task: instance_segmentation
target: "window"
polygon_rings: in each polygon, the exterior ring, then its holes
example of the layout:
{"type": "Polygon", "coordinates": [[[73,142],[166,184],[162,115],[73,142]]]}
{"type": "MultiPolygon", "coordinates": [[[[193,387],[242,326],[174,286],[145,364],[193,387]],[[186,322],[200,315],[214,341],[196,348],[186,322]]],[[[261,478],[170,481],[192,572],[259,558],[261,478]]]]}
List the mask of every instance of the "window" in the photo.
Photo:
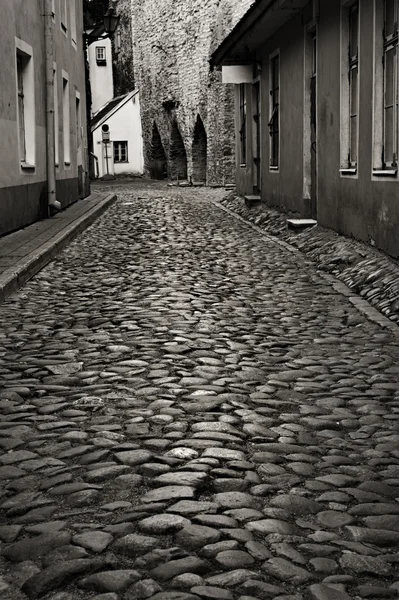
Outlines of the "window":
{"type": "Polygon", "coordinates": [[[121,32],[119,28],[118,28],[116,32],[115,41],[115,51],[118,52],[120,51],[121,47],[121,32]]]}
{"type": "Polygon", "coordinates": [[[396,175],[398,158],[398,0],[375,0],[375,43],[376,53],[374,80],[374,157],[374,175],[396,175]]]}
{"type": "Polygon", "coordinates": [[[80,95],[77,91],[76,94],[75,105],[76,129],[77,149],[79,149],[81,144],[81,114],[80,99],[80,95]]]}
{"type": "Polygon", "coordinates": [[[63,138],[64,160],[64,165],[70,165],[71,158],[70,149],[70,109],[69,88],[69,84],[68,75],[63,71],[63,112],[63,138]]]}
{"type": "Polygon", "coordinates": [[[19,149],[20,157],[21,161],[25,162],[26,158],[26,151],[25,128],[25,118],[24,95],[23,70],[23,64],[21,55],[17,55],[17,79],[18,101],[19,132],[19,149]]]}
{"type": "Polygon", "coordinates": [[[358,134],[359,128],[358,124],[359,106],[359,0],[350,2],[346,1],[341,10],[341,38],[342,42],[341,61],[341,174],[346,175],[356,174],[358,161],[358,134]]]}
{"type": "Polygon", "coordinates": [[[398,43],[397,0],[385,0],[384,30],[383,51],[384,83],[384,89],[383,148],[383,156],[382,163],[383,167],[397,167],[397,152],[398,99],[397,53],[398,43]]]}
{"type": "Polygon", "coordinates": [[[76,49],[77,43],[77,32],[76,11],[76,0],[70,0],[70,20],[71,36],[71,40],[72,44],[76,49]]]}
{"type": "Polygon", "coordinates": [[[27,169],[35,167],[35,129],[36,125],[35,118],[34,77],[32,47],[21,40],[15,38],[16,49],[15,62],[17,113],[19,159],[22,168],[27,169]]]}
{"type": "Polygon", "coordinates": [[[106,65],[106,48],[103,46],[97,46],[96,49],[96,59],[97,65],[106,65]]]}
{"type": "Polygon", "coordinates": [[[114,149],[114,163],[124,163],[128,162],[128,142],[126,141],[121,141],[119,142],[115,142],[113,143],[114,149]]]}
{"type": "Polygon", "coordinates": [[[67,1],[69,0],[60,0],[60,14],[61,28],[65,34],[67,31],[67,24],[68,26],[67,19],[67,1]]]}
{"type": "Polygon", "coordinates": [[[247,109],[246,104],[246,90],[245,83],[241,83],[239,87],[240,118],[239,132],[240,138],[240,164],[245,167],[246,163],[246,143],[247,139],[246,132],[246,113],[247,109]]]}
{"type": "Polygon", "coordinates": [[[270,144],[270,170],[278,170],[279,166],[279,157],[280,135],[279,129],[280,121],[279,117],[280,81],[280,58],[278,53],[276,53],[270,57],[270,118],[268,126],[269,126],[270,144]]]}
{"type": "Polygon", "coordinates": [[[58,95],[58,91],[57,70],[55,62],[53,65],[54,89],[54,134],[55,156],[55,162],[56,166],[59,166],[59,118],[58,95]]]}

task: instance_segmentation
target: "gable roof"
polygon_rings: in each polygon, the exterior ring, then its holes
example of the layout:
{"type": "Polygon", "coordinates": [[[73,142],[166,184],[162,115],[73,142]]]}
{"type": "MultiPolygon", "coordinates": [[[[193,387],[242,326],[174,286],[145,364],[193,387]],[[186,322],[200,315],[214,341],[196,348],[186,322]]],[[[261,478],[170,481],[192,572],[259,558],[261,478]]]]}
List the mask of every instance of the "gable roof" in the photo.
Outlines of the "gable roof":
{"type": "Polygon", "coordinates": [[[113,114],[116,112],[125,104],[138,93],[138,89],[133,91],[127,94],[116,97],[112,99],[108,102],[100,109],[94,114],[91,120],[90,124],[92,133],[96,129],[106,120],[113,114]]]}

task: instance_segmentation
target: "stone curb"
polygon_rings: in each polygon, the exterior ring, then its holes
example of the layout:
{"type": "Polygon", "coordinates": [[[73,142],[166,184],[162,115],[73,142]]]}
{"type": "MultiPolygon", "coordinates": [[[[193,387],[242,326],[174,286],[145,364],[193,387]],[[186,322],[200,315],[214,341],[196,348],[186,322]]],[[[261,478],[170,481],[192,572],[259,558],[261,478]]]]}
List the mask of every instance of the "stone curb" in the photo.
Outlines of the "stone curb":
{"type": "MultiPolygon", "coordinates": [[[[381,327],[387,329],[399,339],[399,327],[393,322],[382,314],[362,297],[354,295],[352,290],[337,278],[330,274],[318,270],[319,274],[331,285],[336,292],[346,296],[351,304],[370,321],[377,324],[381,327]]],[[[277,244],[283,248],[288,252],[301,255],[306,260],[310,260],[308,256],[292,245],[269,234],[260,227],[252,223],[217,201],[210,198],[210,202],[216,206],[261,234],[265,238],[272,242],[277,244]]]]}
{"type": "Polygon", "coordinates": [[[0,303],[4,302],[7,298],[13,294],[52,260],[53,260],[58,253],[67,246],[70,241],[89,226],[116,201],[117,197],[114,193],[106,195],[106,197],[80,217],[68,225],[60,232],[48,241],[37,248],[30,254],[19,261],[0,275],[0,303]]]}

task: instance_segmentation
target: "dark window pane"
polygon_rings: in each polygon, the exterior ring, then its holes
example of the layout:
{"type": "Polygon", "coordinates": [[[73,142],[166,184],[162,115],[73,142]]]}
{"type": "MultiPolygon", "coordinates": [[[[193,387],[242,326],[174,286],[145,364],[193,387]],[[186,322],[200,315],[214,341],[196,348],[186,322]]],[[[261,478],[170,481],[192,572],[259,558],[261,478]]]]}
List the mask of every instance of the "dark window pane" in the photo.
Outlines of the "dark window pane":
{"type": "Polygon", "coordinates": [[[395,28],[396,14],[395,5],[397,0],[385,0],[385,36],[387,37],[391,36],[394,32],[395,28]]]}
{"type": "Polygon", "coordinates": [[[384,146],[384,155],[385,163],[389,165],[393,163],[394,143],[394,107],[390,107],[385,109],[385,124],[384,131],[385,135],[384,146]]]}
{"type": "Polygon", "coordinates": [[[357,115],[351,117],[350,122],[350,145],[351,143],[350,152],[350,163],[357,163],[357,147],[358,125],[358,119],[357,115]]]}
{"type": "Polygon", "coordinates": [[[350,12],[350,57],[352,58],[358,55],[358,25],[359,19],[358,4],[356,3],[350,12]]]}
{"type": "Polygon", "coordinates": [[[350,115],[352,116],[358,114],[358,67],[357,65],[351,69],[350,74],[350,115]]]}

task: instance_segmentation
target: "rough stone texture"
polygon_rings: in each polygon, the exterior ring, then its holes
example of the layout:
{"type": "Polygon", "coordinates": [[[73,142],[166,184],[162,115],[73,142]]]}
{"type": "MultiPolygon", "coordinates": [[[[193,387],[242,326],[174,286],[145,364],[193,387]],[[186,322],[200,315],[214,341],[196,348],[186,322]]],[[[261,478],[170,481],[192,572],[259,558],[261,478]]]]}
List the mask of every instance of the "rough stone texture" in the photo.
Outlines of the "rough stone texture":
{"type": "Polygon", "coordinates": [[[166,158],[168,175],[174,179],[204,180],[205,172],[208,183],[221,185],[234,181],[235,153],[233,86],[221,84],[221,72],[210,70],[208,61],[212,52],[230,31],[252,4],[254,0],[195,0],[191,2],[177,2],[173,0],[118,0],[116,4],[117,11],[121,16],[121,48],[116,54],[114,45],[114,76],[118,93],[125,93],[134,83],[140,92],[145,162],[145,166],[148,172],[154,160],[162,161],[162,148],[166,158]]]}
{"type": "Polygon", "coordinates": [[[118,192],[120,201],[22,289],[0,306],[0,455],[14,471],[3,473],[0,504],[1,574],[12,600],[43,595],[48,600],[74,600],[108,594],[103,600],[154,600],[202,600],[233,596],[235,600],[327,600],[395,597],[398,587],[399,499],[399,354],[396,333],[369,320],[299,252],[287,249],[209,202],[226,194],[222,189],[173,189],[162,183],[141,181],[107,184],[118,192]],[[59,365],[80,363],[83,369],[65,377],[59,365]],[[89,503],[76,505],[76,494],[96,493],[89,503]],[[239,490],[225,484],[230,481],[249,484],[239,490]],[[78,586],[83,584],[103,591],[86,591],[78,586]]]}

